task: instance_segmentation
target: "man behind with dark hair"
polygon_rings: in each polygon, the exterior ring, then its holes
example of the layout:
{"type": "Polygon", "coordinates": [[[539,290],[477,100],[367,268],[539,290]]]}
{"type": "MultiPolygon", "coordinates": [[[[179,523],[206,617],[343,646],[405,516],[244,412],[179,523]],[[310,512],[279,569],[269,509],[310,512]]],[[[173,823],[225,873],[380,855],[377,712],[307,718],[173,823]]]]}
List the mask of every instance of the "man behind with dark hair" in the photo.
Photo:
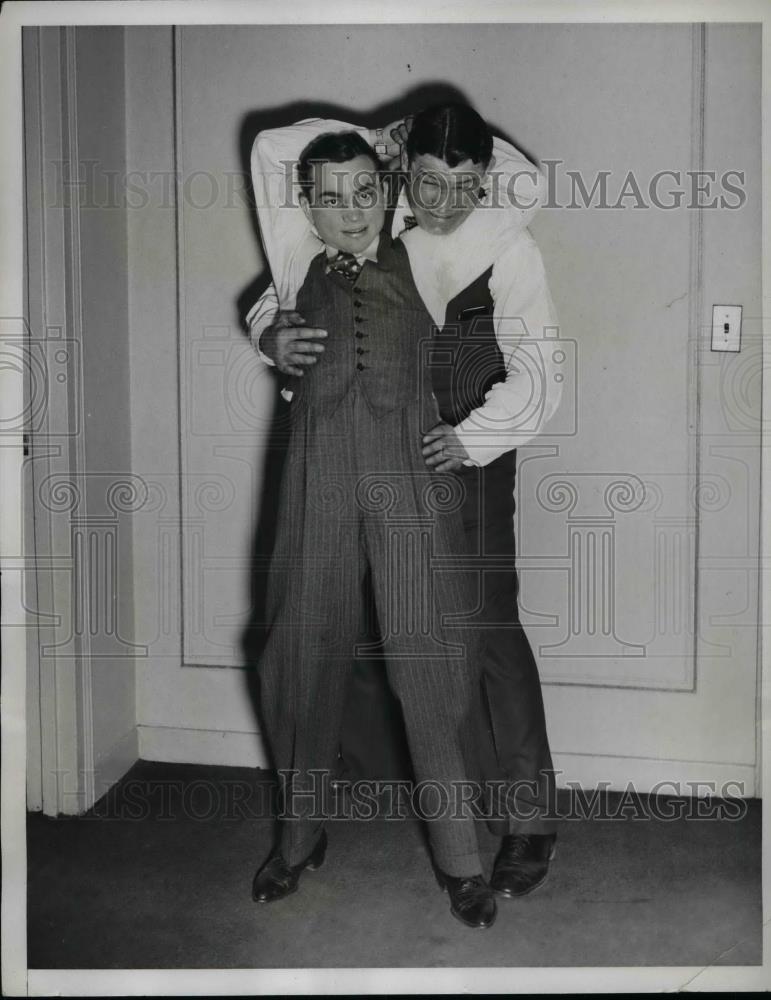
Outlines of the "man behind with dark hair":
{"type": "Polygon", "coordinates": [[[407,162],[413,161],[416,155],[431,154],[444,161],[452,168],[467,160],[488,166],[493,156],[493,140],[491,132],[481,117],[468,105],[460,103],[449,103],[430,107],[414,117],[406,141],[407,162]]]}
{"type": "Polygon", "coordinates": [[[448,104],[425,110],[414,117],[405,145],[409,200],[417,226],[434,235],[445,235],[456,230],[480,201],[479,193],[485,176],[495,164],[492,135],[481,117],[466,104],[448,104]]]}
{"type": "MultiPolygon", "coordinates": [[[[526,228],[543,192],[537,171],[513,147],[492,136],[484,120],[466,104],[446,104],[427,109],[415,117],[406,140],[407,183],[395,210],[392,233],[401,233],[416,285],[437,326],[431,378],[442,419],[423,437],[423,453],[427,468],[458,473],[466,489],[463,513],[467,548],[479,566],[480,610],[475,622],[484,632],[483,686],[490,712],[478,721],[485,779],[528,794],[504,795],[501,814],[488,821],[491,831],[502,838],[490,885],[502,896],[525,895],[544,881],[553,851],[556,830],[550,812],[554,781],[538,670],[518,613],[514,530],[515,449],[536,437],[558,405],[562,381],[548,337],[558,328],[540,254],[526,228]],[[496,195],[509,195],[509,204],[497,208],[496,195]],[[532,183],[522,199],[522,179],[532,183]]],[[[252,174],[277,293],[270,289],[250,313],[253,342],[266,362],[298,376],[323,358],[324,345],[309,318],[292,312],[296,293],[318,239],[282,198],[283,162],[315,132],[351,127],[339,122],[312,120],[258,134],[252,151],[252,174]],[[275,318],[279,304],[285,315],[275,318]]],[[[357,731],[356,720],[365,714],[357,705],[342,736],[342,747],[368,738],[357,731]]],[[[382,154],[391,152],[376,129],[382,154]]]]}

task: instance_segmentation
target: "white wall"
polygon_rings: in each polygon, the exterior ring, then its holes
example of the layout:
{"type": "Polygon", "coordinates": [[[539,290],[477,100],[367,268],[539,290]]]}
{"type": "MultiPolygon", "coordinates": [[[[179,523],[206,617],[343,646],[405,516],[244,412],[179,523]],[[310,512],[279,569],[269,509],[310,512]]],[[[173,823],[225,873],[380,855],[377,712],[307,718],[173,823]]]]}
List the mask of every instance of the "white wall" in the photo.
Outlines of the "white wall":
{"type": "Polygon", "coordinates": [[[479,26],[184,27],[177,37],[175,82],[170,28],[131,29],[126,33],[127,161],[130,170],[169,172],[177,159],[186,195],[175,216],[160,180],[139,182],[154,201],[128,212],[132,470],[147,481],[153,500],[134,515],[136,640],[148,647],[137,673],[137,716],[142,756],[238,763],[263,761],[238,637],[249,612],[248,563],[262,482],[272,388],[244,342],[237,317],[263,267],[251,211],[237,192],[256,128],[319,112],[383,121],[441,92],[436,82],[451,79],[487,119],[530,153],[588,174],[612,168],[615,189],[628,168],[647,179],[658,169],[746,169],[747,206],[736,212],[674,212],[544,210],[534,225],[566,336],[578,342],[579,433],[558,441],[559,454],[539,458],[537,449],[520,456],[520,539],[525,617],[539,651],[552,741],[559,764],[579,779],[596,780],[598,760],[615,781],[653,762],[682,765],[681,774],[755,774],[754,703],[757,650],[757,520],[759,377],[760,254],[759,34],[752,26],[709,27],[703,64],[700,32],[689,25],[479,26]],[[646,475],[667,487],[673,505],[643,519],[616,517],[619,569],[618,629],[630,645],[647,642],[655,625],[654,540],[671,520],[700,543],[699,575],[688,552],[667,582],[686,595],[685,622],[665,655],[634,663],[619,655],[550,658],[545,651],[564,630],[567,579],[563,553],[566,515],[547,515],[534,498],[545,474],[646,475]],[[705,328],[713,302],[742,302],[746,316],[743,354],[726,358],[705,352],[705,328]],[[697,472],[725,494],[696,514],[692,501],[697,472]],[[181,462],[186,505],[181,537],[177,474],[181,462]],[[539,461],[535,479],[522,471],[526,456],[539,461]],[[689,608],[697,616],[698,638],[687,628],[689,608]],[[187,570],[182,607],[181,554],[187,570]]]}

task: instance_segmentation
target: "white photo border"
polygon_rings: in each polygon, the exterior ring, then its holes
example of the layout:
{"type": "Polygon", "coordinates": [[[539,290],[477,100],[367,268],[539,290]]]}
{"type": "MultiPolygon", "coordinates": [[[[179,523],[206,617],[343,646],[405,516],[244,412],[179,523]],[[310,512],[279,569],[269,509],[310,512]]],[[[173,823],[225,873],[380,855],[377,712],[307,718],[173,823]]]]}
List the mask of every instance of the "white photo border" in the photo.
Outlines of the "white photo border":
{"type": "MultiPolygon", "coordinates": [[[[28,970],[26,959],[26,793],[24,769],[18,763],[26,759],[25,708],[25,621],[22,597],[21,490],[22,440],[4,436],[0,450],[0,557],[3,563],[2,592],[2,982],[6,996],[337,994],[617,992],[764,990],[771,986],[768,916],[770,874],[766,865],[763,872],[763,965],[758,967],[518,968],[191,970],[28,970]]],[[[350,23],[604,23],[753,22],[762,26],[763,316],[771,316],[771,272],[769,195],[771,156],[771,6],[762,0],[649,0],[640,3],[633,0],[423,0],[393,0],[388,6],[356,0],[333,0],[323,5],[312,0],[152,0],[93,0],[89,2],[17,2],[5,3],[0,20],[0,218],[0,317],[23,316],[23,166],[21,30],[24,25],[179,25],[350,23]]],[[[765,737],[771,722],[770,664],[771,630],[771,442],[762,439],[761,558],[761,610],[760,637],[762,657],[761,732],[765,737]]],[[[0,419],[23,411],[22,374],[4,369],[0,373],[0,419]]],[[[762,791],[766,802],[771,802],[771,769],[768,758],[770,739],[762,743],[762,791]]],[[[763,426],[768,427],[771,408],[771,364],[763,366],[763,426]]],[[[768,821],[763,823],[763,856],[768,846],[768,821]]]]}

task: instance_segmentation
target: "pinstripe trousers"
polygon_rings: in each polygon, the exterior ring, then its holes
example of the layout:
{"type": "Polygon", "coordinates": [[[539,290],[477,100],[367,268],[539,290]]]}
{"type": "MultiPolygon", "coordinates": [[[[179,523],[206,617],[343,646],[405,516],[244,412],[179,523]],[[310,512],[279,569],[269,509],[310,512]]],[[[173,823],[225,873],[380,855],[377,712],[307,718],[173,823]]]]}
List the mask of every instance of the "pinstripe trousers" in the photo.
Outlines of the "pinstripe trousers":
{"type": "Polygon", "coordinates": [[[424,401],[374,416],[356,382],[331,415],[319,415],[308,403],[292,403],[292,426],[282,487],[279,522],[269,580],[269,637],[259,664],[262,714],[279,780],[282,804],[281,851],[290,865],[299,863],[311,852],[323,828],[323,796],[319,798],[319,771],[332,773],[340,734],[346,683],[360,632],[363,575],[369,565],[390,686],[401,702],[416,781],[428,791],[428,833],[435,864],[452,876],[481,873],[473,816],[458,789],[468,787],[466,762],[472,751],[470,720],[473,700],[479,696],[479,635],[446,619],[472,613],[475,599],[472,580],[457,558],[466,550],[462,521],[463,486],[458,476],[429,472],[421,454],[421,434],[439,420],[435,402],[430,391],[424,401]]]}

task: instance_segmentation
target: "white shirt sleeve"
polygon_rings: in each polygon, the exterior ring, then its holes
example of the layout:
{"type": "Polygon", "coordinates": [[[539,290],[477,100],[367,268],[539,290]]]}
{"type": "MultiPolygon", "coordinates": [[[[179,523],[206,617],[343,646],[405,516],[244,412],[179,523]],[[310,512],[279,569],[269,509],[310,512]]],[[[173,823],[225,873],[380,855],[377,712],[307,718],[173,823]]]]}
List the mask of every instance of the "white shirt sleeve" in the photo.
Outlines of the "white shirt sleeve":
{"type": "Polygon", "coordinates": [[[260,348],[260,338],[265,329],[272,324],[279,310],[278,298],[275,287],[272,282],[249,311],[246,317],[246,322],[249,328],[250,341],[263,362],[270,366],[274,366],[275,362],[262,352],[260,348]]]}
{"type": "Polygon", "coordinates": [[[528,226],[546,199],[549,185],[543,173],[511,144],[495,136],[493,142],[493,154],[495,161],[489,172],[484,188],[486,193],[484,204],[491,207],[511,209],[507,214],[507,225],[515,232],[528,226]]]}
{"type": "Polygon", "coordinates": [[[337,120],[309,119],[288,126],[260,132],[254,140],[251,155],[251,173],[261,234],[280,308],[284,310],[294,309],[297,293],[305,278],[311,261],[324,247],[299,205],[296,165],[301,152],[312,139],[325,132],[356,131],[368,140],[370,131],[337,120]]]}
{"type": "Polygon", "coordinates": [[[506,369],[506,379],[492,386],[486,395],[484,404],[471,412],[455,429],[473,464],[484,466],[506,452],[532,441],[541,431],[558,406],[562,390],[562,377],[554,357],[559,348],[557,317],[549,291],[540,251],[528,232],[515,236],[495,261],[489,286],[495,303],[494,318],[496,337],[506,369]]]}

